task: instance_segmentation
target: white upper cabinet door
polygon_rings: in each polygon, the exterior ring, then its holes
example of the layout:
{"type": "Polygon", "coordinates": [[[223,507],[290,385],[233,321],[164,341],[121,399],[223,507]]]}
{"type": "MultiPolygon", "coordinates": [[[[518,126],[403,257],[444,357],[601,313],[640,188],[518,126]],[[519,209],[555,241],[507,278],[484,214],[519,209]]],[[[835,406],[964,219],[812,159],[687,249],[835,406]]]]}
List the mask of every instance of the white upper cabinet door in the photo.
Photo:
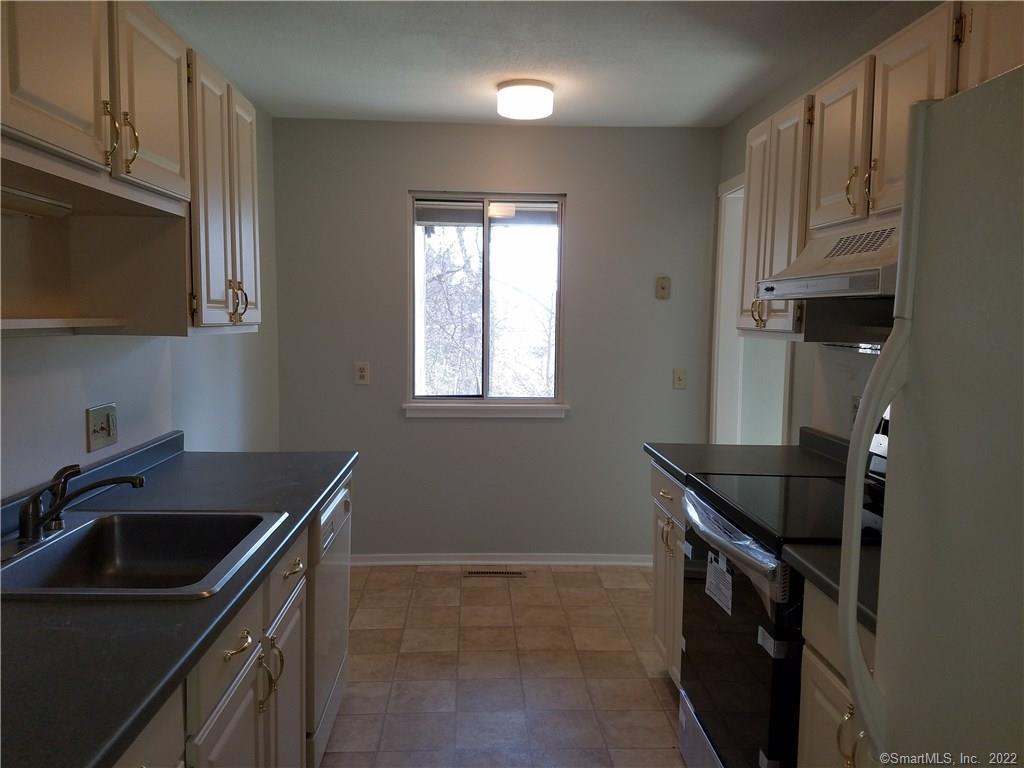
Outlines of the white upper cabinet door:
{"type": "Polygon", "coordinates": [[[871,106],[874,64],[874,56],[866,56],[812,92],[815,106],[811,158],[809,210],[809,227],[814,228],[865,218],[867,214],[861,181],[867,170],[870,149],[871,106]]]}
{"type": "Polygon", "coordinates": [[[117,2],[112,4],[117,42],[117,85],[119,118],[123,124],[121,146],[113,167],[114,176],[187,200],[190,196],[189,149],[187,99],[187,45],[146,3],[117,2]]]}
{"type": "Polygon", "coordinates": [[[100,168],[108,164],[109,118],[103,107],[109,99],[108,30],[107,5],[103,2],[3,2],[2,7],[2,120],[4,127],[20,138],[38,143],[55,152],[100,168]]]}
{"type": "Polygon", "coordinates": [[[897,209],[902,205],[905,175],[910,106],[917,101],[946,98],[952,91],[954,54],[953,47],[954,3],[945,3],[875,49],[875,76],[873,100],[872,151],[870,166],[862,176],[866,194],[870,189],[869,211],[880,213],[897,209]]]}
{"type": "Polygon", "coordinates": [[[741,284],[737,320],[737,329],[754,329],[760,325],[753,312],[756,300],[756,281],[761,277],[765,234],[769,171],[769,146],[771,135],[771,118],[751,129],[747,136],[745,158],[744,213],[743,219],[741,284]]]}
{"type": "Polygon", "coordinates": [[[190,52],[192,71],[189,93],[193,194],[191,205],[193,292],[195,299],[194,325],[230,325],[233,320],[235,295],[228,285],[234,278],[232,239],[232,222],[230,154],[231,113],[228,82],[194,52],[190,52]]]}
{"type": "Polygon", "coordinates": [[[254,106],[231,85],[229,92],[231,136],[231,175],[233,238],[235,265],[234,277],[236,290],[242,296],[237,321],[244,324],[258,324],[261,319],[261,282],[260,278],[256,116],[254,106]]]}
{"type": "MultiPolygon", "coordinates": [[[[808,167],[810,148],[810,117],[813,106],[810,96],[795,101],[772,117],[770,131],[765,245],[762,261],[761,277],[765,278],[782,271],[798,256],[804,245],[806,231],[808,167]]],[[[762,328],[779,331],[795,331],[799,323],[797,301],[763,301],[759,307],[759,313],[762,317],[762,328]]]]}
{"type": "Polygon", "coordinates": [[[958,75],[958,87],[961,91],[970,88],[1024,63],[1024,3],[1018,0],[1010,2],[962,2],[963,25],[958,75]]]}

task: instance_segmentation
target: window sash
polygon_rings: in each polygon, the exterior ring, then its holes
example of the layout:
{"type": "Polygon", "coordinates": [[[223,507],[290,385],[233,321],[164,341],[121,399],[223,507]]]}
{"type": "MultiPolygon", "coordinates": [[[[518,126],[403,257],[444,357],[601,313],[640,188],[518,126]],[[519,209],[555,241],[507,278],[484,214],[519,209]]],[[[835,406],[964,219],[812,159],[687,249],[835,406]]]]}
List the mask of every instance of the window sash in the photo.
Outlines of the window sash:
{"type": "MultiPolygon", "coordinates": [[[[481,395],[421,395],[416,393],[415,297],[410,295],[410,366],[409,387],[410,401],[421,402],[524,404],[561,403],[562,323],[563,234],[562,225],[565,195],[500,193],[483,195],[445,193],[413,192],[411,196],[412,209],[411,242],[415,241],[415,229],[418,225],[463,223],[467,226],[479,226],[475,220],[459,221],[460,212],[476,211],[483,205],[482,244],[481,395]],[[548,218],[542,208],[555,203],[552,220],[558,228],[557,281],[555,304],[555,361],[553,375],[553,395],[549,397],[513,397],[489,396],[491,360],[490,325],[490,249],[491,203],[516,203],[518,218],[521,205],[531,218],[548,218]]],[[[410,274],[414,275],[415,247],[410,254],[410,274]]],[[[414,292],[421,288],[411,279],[411,287],[414,292]]]]}

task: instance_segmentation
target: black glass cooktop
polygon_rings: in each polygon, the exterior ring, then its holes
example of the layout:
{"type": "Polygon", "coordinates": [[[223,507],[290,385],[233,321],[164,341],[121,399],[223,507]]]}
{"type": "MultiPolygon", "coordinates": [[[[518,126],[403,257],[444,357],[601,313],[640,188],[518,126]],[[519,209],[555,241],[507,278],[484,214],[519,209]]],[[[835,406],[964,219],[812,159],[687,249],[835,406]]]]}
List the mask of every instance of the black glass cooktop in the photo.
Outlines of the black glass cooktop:
{"type": "Polygon", "coordinates": [[[714,509],[743,531],[778,554],[784,544],[794,542],[840,542],[842,530],[844,478],[703,474],[690,474],[687,483],[709,502],[714,509]]]}

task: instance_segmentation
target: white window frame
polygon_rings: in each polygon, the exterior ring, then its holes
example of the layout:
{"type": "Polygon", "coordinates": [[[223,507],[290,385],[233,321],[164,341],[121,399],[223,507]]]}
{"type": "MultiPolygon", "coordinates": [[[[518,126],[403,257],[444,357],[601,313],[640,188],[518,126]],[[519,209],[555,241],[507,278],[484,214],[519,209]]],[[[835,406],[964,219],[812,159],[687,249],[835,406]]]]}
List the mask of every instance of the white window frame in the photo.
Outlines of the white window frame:
{"type": "Polygon", "coordinates": [[[407,418],[564,418],[570,407],[564,398],[564,344],[563,299],[565,242],[564,229],[566,198],[565,194],[452,192],[413,190],[408,193],[407,233],[407,392],[402,407],[407,418]],[[478,397],[435,397],[414,395],[415,387],[415,204],[416,200],[479,200],[483,205],[483,240],[484,244],[482,340],[483,346],[482,395],[478,397]],[[489,228],[488,207],[490,203],[507,201],[558,202],[559,247],[558,252],[558,285],[556,299],[556,324],[554,386],[555,393],[553,398],[501,398],[486,396],[489,373],[489,228]]]}

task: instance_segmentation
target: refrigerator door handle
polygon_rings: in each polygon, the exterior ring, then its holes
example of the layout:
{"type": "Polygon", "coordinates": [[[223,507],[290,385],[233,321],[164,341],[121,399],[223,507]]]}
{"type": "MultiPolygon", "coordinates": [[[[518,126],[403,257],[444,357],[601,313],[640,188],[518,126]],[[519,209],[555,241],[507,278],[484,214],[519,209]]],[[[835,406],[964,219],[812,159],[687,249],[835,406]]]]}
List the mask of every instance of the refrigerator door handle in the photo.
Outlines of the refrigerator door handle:
{"type": "Polygon", "coordinates": [[[907,353],[911,321],[896,317],[892,331],[868,379],[851,435],[846,467],[839,591],[839,640],[852,697],[864,724],[867,735],[877,752],[885,751],[885,704],[883,695],[865,660],[859,634],[857,615],[865,466],[875,426],[886,408],[907,380],[907,353]]]}

